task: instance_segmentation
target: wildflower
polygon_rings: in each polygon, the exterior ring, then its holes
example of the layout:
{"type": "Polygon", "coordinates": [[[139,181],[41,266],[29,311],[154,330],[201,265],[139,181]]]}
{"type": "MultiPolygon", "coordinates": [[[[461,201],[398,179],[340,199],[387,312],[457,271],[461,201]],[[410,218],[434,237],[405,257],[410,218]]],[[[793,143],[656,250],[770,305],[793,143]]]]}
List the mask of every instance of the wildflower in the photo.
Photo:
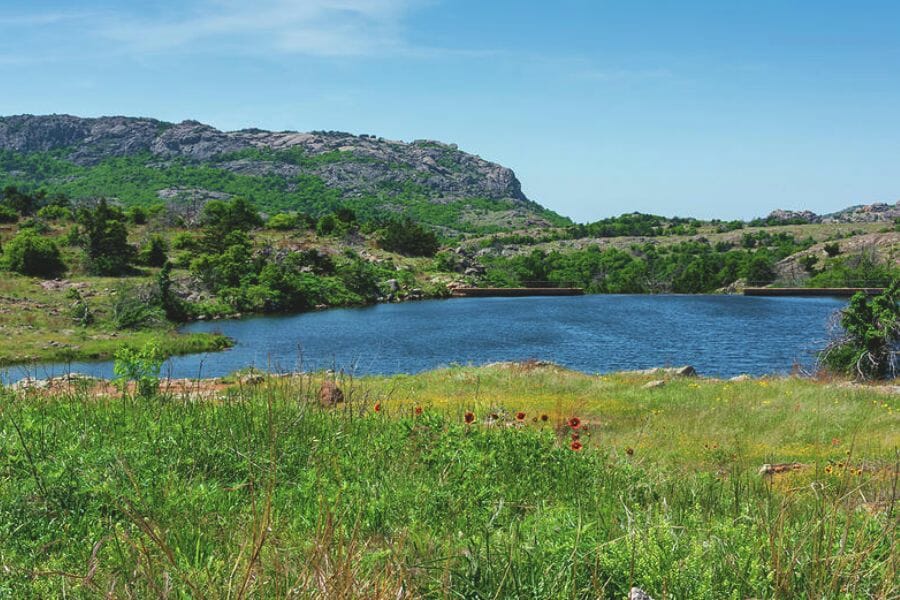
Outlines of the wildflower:
{"type": "Polygon", "coordinates": [[[516,420],[520,422],[524,421],[526,417],[526,413],[521,411],[516,414],[516,420]]]}
{"type": "Polygon", "coordinates": [[[579,440],[573,440],[570,446],[571,450],[576,451],[580,451],[583,447],[579,440]]]}
{"type": "Polygon", "coordinates": [[[831,465],[827,465],[824,470],[825,473],[827,474],[831,474],[833,470],[832,466],[831,465]]]}
{"type": "Polygon", "coordinates": [[[579,434],[573,432],[571,436],[571,439],[574,441],[578,441],[580,438],[579,434]]]}
{"type": "Polygon", "coordinates": [[[631,447],[627,447],[625,451],[628,456],[633,456],[634,454],[634,449],[631,447]]]}
{"type": "Polygon", "coordinates": [[[497,420],[500,418],[498,414],[496,413],[492,413],[489,415],[489,419],[492,420],[497,420]]]}
{"type": "Polygon", "coordinates": [[[831,443],[832,446],[839,446],[841,442],[840,439],[835,437],[836,438],[832,438],[831,443]]]}
{"type": "Polygon", "coordinates": [[[414,410],[415,415],[417,415],[417,416],[422,414],[423,410],[421,406],[416,406],[414,410]]]}
{"type": "Polygon", "coordinates": [[[568,421],[568,426],[573,429],[578,429],[581,424],[581,420],[577,417],[571,417],[568,421]]]}
{"type": "Polygon", "coordinates": [[[380,402],[376,402],[373,408],[376,413],[380,412],[382,407],[380,402]]]}
{"type": "Polygon", "coordinates": [[[543,422],[547,422],[549,420],[549,416],[546,414],[541,414],[540,416],[540,420],[543,422]]]}
{"type": "Polygon", "coordinates": [[[854,475],[859,476],[862,474],[862,469],[860,468],[858,468],[854,470],[854,475]]]}
{"type": "Polygon", "coordinates": [[[470,411],[467,411],[464,416],[464,420],[467,425],[469,425],[475,422],[475,418],[476,418],[474,413],[470,411]]]}

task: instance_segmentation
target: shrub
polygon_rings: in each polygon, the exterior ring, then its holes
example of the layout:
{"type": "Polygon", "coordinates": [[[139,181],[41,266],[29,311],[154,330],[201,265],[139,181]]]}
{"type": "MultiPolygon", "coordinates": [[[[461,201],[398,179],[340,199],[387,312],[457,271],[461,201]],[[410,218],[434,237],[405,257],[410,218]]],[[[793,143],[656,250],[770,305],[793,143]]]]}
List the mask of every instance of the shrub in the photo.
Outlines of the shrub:
{"type": "Polygon", "coordinates": [[[154,344],[148,343],[140,351],[127,346],[122,347],[115,353],[114,372],[117,376],[117,380],[123,388],[130,382],[134,382],[139,396],[145,398],[151,398],[158,393],[160,372],[164,359],[161,350],[154,344]]]}
{"type": "Polygon", "coordinates": [[[832,242],[834,243],[829,243],[825,244],[823,248],[826,254],[830,257],[834,257],[840,254],[841,252],[839,244],[836,242],[832,242]]]}
{"type": "Polygon", "coordinates": [[[2,259],[2,264],[6,269],[26,275],[45,277],[53,277],[65,271],[65,265],[62,260],[58,246],[51,240],[41,236],[31,230],[22,230],[6,245],[2,259]]]}
{"type": "Polygon", "coordinates": [[[297,227],[298,221],[296,215],[285,213],[278,213],[268,219],[266,226],[271,229],[280,230],[290,230],[297,227]]]}
{"type": "Polygon", "coordinates": [[[0,204],[0,223],[14,223],[18,221],[19,217],[19,213],[10,207],[5,205],[0,204]]]}
{"type": "Polygon", "coordinates": [[[408,218],[393,220],[387,225],[379,238],[379,245],[384,249],[409,256],[434,256],[439,248],[439,243],[436,235],[433,231],[422,226],[408,218]]]}
{"type": "Polygon", "coordinates": [[[148,240],[140,252],[140,261],[147,266],[156,267],[162,267],[167,261],[168,246],[164,238],[158,234],[154,234],[148,240]]]}
{"type": "Polygon", "coordinates": [[[138,329],[162,322],[164,317],[161,309],[153,301],[152,294],[148,294],[130,285],[121,285],[115,290],[113,302],[110,307],[110,320],[115,329],[138,329]]]}
{"type": "Polygon", "coordinates": [[[147,221],[147,212],[141,207],[132,207],[126,212],[126,216],[129,222],[136,225],[145,224],[147,221]]]}
{"type": "Polygon", "coordinates": [[[47,220],[72,220],[72,212],[68,207],[57,205],[49,205],[40,209],[37,213],[37,217],[47,220]]]}
{"type": "Polygon", "coordinates": [[[900,310],[897,305],[900,300],[900,282],[894,281],[883,293],[873,299],[862,293],[855,294],[849,304],[840,314],[840,321],[844,331],[844,336],[834,342],[823,352],[822,360],[829,369],[851,375],[861,379],[883,378],[894,375],[896,368],[896,348],[900,339],[900,310]]]}

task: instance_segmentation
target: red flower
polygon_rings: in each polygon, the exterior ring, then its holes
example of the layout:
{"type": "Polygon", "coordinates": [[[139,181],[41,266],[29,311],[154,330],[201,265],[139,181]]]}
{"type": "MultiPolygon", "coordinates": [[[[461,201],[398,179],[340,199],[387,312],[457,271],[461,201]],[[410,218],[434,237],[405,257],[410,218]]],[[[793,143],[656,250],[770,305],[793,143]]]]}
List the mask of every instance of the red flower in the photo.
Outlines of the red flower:
{"type": "Polygon", "coordinates": [[[573,440],[571,443],[570,448],[574,451],[580,451],[583,447],[581,443],[577,440],[573,440]]]}
{"type": "Polygon", "coordinates": [[[373,408],[376,413],[381,411],[381,404],[380,402],[376,402],[373,408]]]}
{"type": "Polygon", "coordinates": [[[516,414],[516,420],[522,422],[520,421],[524,421],[526,417],[526,413],[521,411],[516,414]]]}
{"type": "Polygon", "coordinates": [[[418,406],[416,406],[414,410],[416,416],[417,415],[421,415],[423,411],[422,407],[418,406]]]}
{"type": "Polygon", "coordinates": [[[574,441],[578,441],[580,438],[579,434],[573,432],[571,436],[571,439],[574,441]]]}
{"type": "Polygon", "coordinates": [[[580,419],[577,417],[571,417],[568,421],[568,423],[569,427],[573,429],[577,429],[580,427],[581,423],[580,419]]]}
{"type": "Polygon", "coordinates": [[[546,414],[541,414],[540,419],[543,422],[545,422],[549,420],[549,416],[546,414]]]}
{"type": "Polygon", "coordinates": [[[474,413],[470,411],[467,411],[464,416],[465,424],[469,425],[475,422],[475,418],[476,418],[474,413]]]}

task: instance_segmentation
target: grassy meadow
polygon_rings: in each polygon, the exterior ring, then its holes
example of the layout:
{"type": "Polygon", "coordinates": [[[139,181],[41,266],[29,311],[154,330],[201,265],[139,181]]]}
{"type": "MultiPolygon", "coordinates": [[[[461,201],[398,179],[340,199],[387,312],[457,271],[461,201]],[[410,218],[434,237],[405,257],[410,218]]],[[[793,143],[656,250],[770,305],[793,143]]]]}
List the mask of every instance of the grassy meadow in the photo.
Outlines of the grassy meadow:
{"type": "Polygon", "coordinates": [[[0,397],[0,597],[339,598],[624,598],[633,584],[657,598],[897,598],[898,401],[882,390],[790,378],[732,382],[680,377],[652,390],[643,387],[654,375],[589,376],[542,364],[450,368],[406,377],[336,378],[346,401],[324,408],[315,400],[326,374],[196,383],[192,393],[145,399],[85,388],[51,392],[2,393],[0,397]],[[790,464],[769,474],[759,473],[763,464],[790,464]]]}

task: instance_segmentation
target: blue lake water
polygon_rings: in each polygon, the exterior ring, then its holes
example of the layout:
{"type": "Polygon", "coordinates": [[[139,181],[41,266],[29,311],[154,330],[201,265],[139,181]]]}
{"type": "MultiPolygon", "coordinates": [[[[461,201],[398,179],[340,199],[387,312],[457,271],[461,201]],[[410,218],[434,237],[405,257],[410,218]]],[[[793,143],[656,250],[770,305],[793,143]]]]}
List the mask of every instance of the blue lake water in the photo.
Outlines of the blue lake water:
{"type": "MultiPolygon", "coordinates": [[[[249,366],[278,371],[336,368],[360,374],[412,373],[452,364],[482,364],[497,361],[535,359],[549,360],[574,369],[592,373],[691,364],[703,375],[726,377],[744,373],[755,375],[787,373],[795,363],[810,369],[815,363],[815,352],[829,337],[831,316],[847,303],[837,298],[775,298],[731,296],[647,296],[591,295],[578,297],[540,298],[481,298],[438,300],[245,319],[192,323],[184,331],[217,331],[236,339],[236,347],[223,352],[176,357],[167,361],[163,374],[175,377],[221,376],[249,366]]],[[[50,364],[8,368],[3,378],[14,381],[26,375],[45,377],[73,371],[111,378],[112,362],[50,364]]]]}

